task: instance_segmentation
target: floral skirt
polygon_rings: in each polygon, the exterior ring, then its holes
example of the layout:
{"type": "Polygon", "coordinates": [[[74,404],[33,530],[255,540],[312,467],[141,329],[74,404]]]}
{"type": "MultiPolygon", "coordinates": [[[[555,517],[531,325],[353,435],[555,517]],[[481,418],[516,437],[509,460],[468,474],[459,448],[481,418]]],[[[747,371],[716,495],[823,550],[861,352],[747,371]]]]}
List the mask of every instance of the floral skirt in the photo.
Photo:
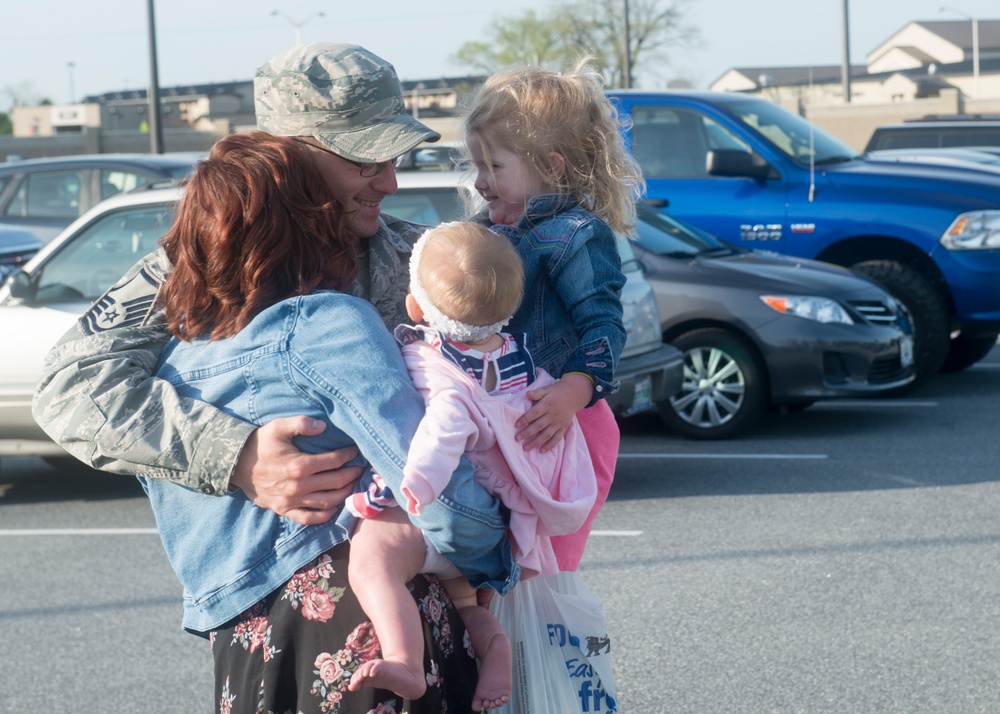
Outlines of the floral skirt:
{"type": "Polygon", "coordinates": [[[408,584],[422,617],[426,644],[424,662],[428,688],[421,700],[406,700],[390,691],[368,688],[353,693],[346,688],[351,676],[362,662],[381,656],[379,643],[372,625],[349,588],[347,577],[349,545],[343,542],[298,571],[286,585],[211,635],[215,669],[215,705],[220,714],[340,713],[345,714],[436,714],[469,712],[477,677],[477,667],[470,641],[456,609],[436,578],[420,576],[408,584]]]}

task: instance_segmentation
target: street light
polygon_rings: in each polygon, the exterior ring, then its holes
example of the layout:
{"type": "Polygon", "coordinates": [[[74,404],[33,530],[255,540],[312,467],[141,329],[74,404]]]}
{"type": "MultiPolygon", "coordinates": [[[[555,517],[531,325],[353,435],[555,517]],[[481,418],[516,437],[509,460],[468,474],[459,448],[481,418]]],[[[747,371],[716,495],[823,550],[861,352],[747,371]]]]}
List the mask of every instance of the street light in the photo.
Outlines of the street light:
{"type": "Polygon", "coordinates": [[[978,25],[978,19],[953,8],[947,7],[941,7],[939,11],[942,12],[948,11],[970,20],[972,24],[973,62],[974,84],[974,95],[977,100],[980,95],[979,34],[978,25]]]}
{"type": "Polygon", "coordinates": [[[312,14],[300,21],[296,21],[287,14],[279,10],[274,10],[270,15],[284,17],[287,21],[295,27],[296,35],[296,45],[301,44],[301,29],[307,22],[316,17],[324,17],[325,13],[321,11],[312,14]]]}
{"type": "Polygon", "coordinates": [[[75,62],[69,61],[67,65],[69,76],[69,104],[75,104],[74,79],[74,72],[75,62]]]}

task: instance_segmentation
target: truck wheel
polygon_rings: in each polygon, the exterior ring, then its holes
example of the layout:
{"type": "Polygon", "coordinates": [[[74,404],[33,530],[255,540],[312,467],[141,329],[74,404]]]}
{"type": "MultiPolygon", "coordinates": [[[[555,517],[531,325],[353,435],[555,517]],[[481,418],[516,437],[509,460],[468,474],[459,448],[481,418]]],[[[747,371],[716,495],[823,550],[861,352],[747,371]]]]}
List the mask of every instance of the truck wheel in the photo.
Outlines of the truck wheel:
{"type": "Polygon", "coordinates": [[[966,337],[961,335],[952,341],[948,354],[941,369],[942,373],[951,373],[961,371],[983,359],[993,348],[997,342],[997,334],[985,337],[966,337]]]}
{"type": "Polygon", "coordinates": [[[703,328],[683,334],[672,341],[673,345],[684,354],[682,387],[676,396],[658,403],[660,416],[671,430],[686,437],[698,439],[719,439],[730,438],[742,433],[759,422],[770,400],[765,370],[752,347],[739,337],[725,330],[716,328],[703,328]]]}
{"type": "Polygon", "coordinates": [[[940,371],[948,353],[950,338],[948,310],[944,297],[924,276],[909,266],[888,260],[862,262],[851,266],[853,270],[880,284],[906,308],[912,323],[914,343],[914,368],[917,382],[922,382],[940,371]]]}

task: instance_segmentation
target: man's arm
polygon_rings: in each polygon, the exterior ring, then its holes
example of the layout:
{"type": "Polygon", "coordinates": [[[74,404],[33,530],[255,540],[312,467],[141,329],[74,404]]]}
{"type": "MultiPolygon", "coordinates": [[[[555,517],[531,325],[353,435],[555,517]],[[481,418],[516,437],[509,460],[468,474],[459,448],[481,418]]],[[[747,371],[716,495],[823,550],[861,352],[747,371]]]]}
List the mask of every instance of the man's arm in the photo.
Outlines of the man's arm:
{"type": "Polygon", "coordinates": [[[168,383],[152,377],[158,357],[169,338],[162,312],[155,308],[156,295],[170,267],[161,250],[142,259],[83,315],[47,355],[32,404],[33,416],[47,434],[77,458],[98,469],[174,480],[207,494],[226,493],[237,456],[255,427],[226,415],[208,404],[180,399],[168,383]]]}
{"type": "Polygon", "coordinates": [[[33,416],[49,436],[83,462],[101,470],[171,479],[206,494],[223,495],[233,487],[241,488],[257,504],[304,523],[326,522],[360,472],[359,468],[337,469],[356,454],[352,451],[310,455],[298,451],[291,442],[296,434],[316,433],[315,419],[280,419],[256,431],[254,426],[225,414],[209,404],[179,397],[170,384],[152,376],[159,356],[169,338],[162,313],[153,307],[156,294],[171,266],[161,250],[142,259],[67,332],[47,356],[33,402],[33,416]]]}

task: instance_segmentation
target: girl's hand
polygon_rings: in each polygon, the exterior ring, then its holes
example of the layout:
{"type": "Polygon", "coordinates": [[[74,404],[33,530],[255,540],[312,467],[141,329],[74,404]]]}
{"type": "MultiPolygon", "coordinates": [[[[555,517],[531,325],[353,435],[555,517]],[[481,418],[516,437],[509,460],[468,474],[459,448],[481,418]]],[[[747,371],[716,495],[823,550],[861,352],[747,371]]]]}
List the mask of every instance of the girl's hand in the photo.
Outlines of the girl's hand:
{"type": "Polygon", "coordinates": [[[515,437],[527,452],[537,447],[542,452],[547,452],[556,446],[565,433],[577,411],[587,406],[593,396],[593,384],[587,376],[577,373],[568,373],[552,385],[529,392],[527,396],[536,404],[514,424],[519,430],[515,437]]]}

